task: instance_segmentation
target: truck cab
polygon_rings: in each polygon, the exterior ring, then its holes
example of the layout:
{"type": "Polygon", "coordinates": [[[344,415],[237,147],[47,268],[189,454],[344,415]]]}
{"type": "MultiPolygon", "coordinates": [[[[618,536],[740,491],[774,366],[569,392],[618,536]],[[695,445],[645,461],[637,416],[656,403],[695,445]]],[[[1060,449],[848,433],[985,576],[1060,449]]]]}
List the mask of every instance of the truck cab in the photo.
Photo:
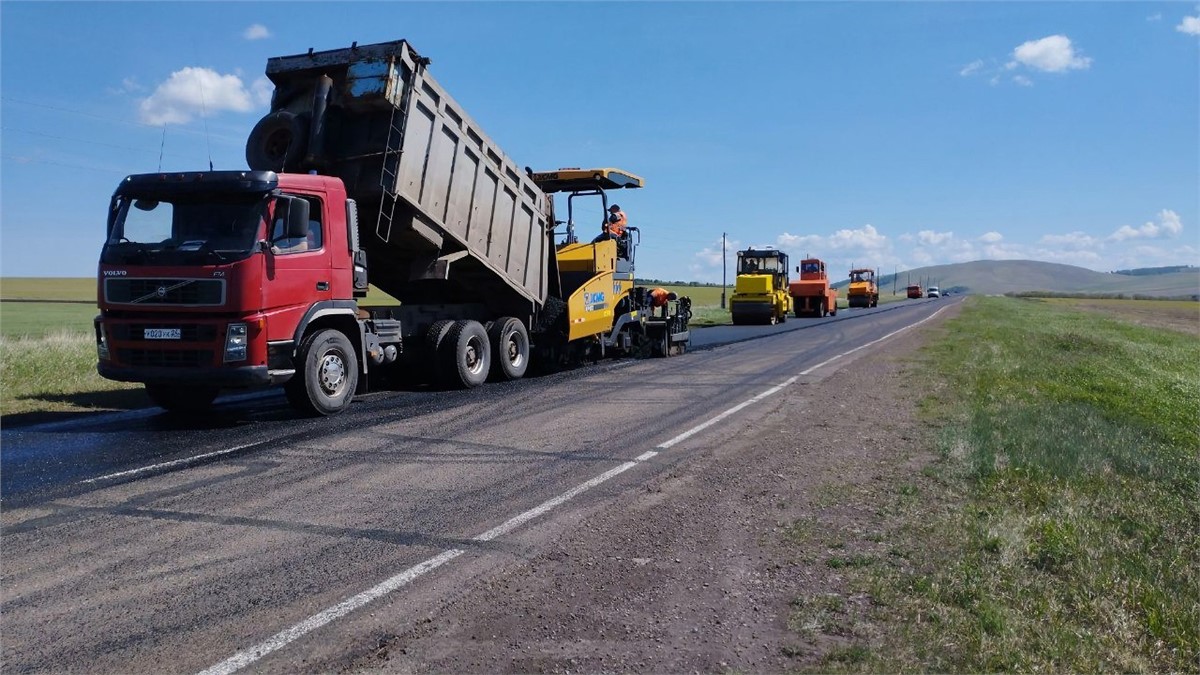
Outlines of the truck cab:
{"type": "MultiPolygon", "coordinates": [[[[340,179],[254,170],[134,175],[122,180],[110,203],[106,242],[101,252],[97,296],[100,313],[95,322],[99,374],[109,379],[145,383],[151,399],[168,410],[201,408],[211,403],[220,388],[263,386],[288,382],[296,373],[291,357],[301,337],[300,330],[314,321],[344,327],[349,335],[358,335],[353,299],[355,234],[347,225],[354,221],[354,203],[347,199],[340,179]]],[[[350,397],[357,382],[359,353],[347,353],[330,360],[326,385],[333,397],[350,397]]]]}
{"type": "Polygon", "coordinates": [[[775,249],[746,249],[737,253],[737,274],[734,293],[730,300],[732,322],[736,325],[758,323],[771,325],[785,321],[792,308],[792,302],[787,290],[789,285],[787,254],[775,249]]]}

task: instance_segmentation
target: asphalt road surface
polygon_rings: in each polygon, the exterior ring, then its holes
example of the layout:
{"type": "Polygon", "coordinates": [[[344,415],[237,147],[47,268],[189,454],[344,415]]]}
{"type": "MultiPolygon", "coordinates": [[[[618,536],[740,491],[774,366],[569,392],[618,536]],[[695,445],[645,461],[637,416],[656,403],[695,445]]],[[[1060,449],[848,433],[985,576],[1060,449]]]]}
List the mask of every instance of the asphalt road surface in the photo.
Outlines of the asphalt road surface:
{"type": "Polygon", "coordinates": [[[331,419],[297,419],[279,395],[226,398],[204,425],[182,424],[151,410],[3,431],[0,472],[2,662],[7,672],[208,672],[316,670],[347,641],[444,606],[450,596],[515,559],[536,553],[584,510],[622,509],[622,498],[710,443],[733,421],[752,425],[765,402],[784,388],[829,371],[874,349],[884,349],[891,335],[924,320],[958,299],[897,303],[870,310],[844,310],[828,319],[793,319],[774,327],[728,327],[693,331],[693,351],[670,359],[610,361],[574,371],[460,392],[387,392],[361,397],[347,414],[331,419]]]}

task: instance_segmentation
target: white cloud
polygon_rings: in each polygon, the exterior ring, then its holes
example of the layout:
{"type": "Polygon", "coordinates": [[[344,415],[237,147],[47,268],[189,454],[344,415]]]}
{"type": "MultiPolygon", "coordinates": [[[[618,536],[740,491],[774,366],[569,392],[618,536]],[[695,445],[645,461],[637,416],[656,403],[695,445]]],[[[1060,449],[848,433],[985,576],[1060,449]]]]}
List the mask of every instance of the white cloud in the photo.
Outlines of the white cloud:
{"type": "Polygon", "coordinates": [[[964,67],[960,71],[960,75],[964,77],[972,75],[978,72],[984,67],[984,60],[976,60],[964,67]]]}
{"type": "Polygon", "coordinates": [[[1034,85],[1031,79],[1023,75],[1015,75],[1012,79],[1013,82],[1021,86],[1030,87],[1034,85]]]}
{"type": "Polygon", "coordinates": [[[854,229],[842,229],[835,232],[828,240],[829,246],[834,249],[846,251],[860,251],[864,253],[880,252],[889,248],[887,236],[880,234],[872,224],[866,224],[862,228],[854,229]]]}
{"type": "Polygon", "coordinates": [[[890,244],[887,237],[879,233],[873,225],[867,224],[860,228],[854,229],[841,229],[828,236],[816,235],[792,235],[786,232],[778,236],[776,242],[781,249],[797,250],[801,248],[811,249],[816,256],[818,251],[831,250],[853,254],[875,255],[890,249],[890,244]]]}
{"type": "Polygon", "coordinates": [[[1003,235],[994,231],[990,231],[979,237],[979,240],[985,243],[994,244],[1003,240],[1003,235]]]}
{"type": "Polygon", "coordinates": [[[184,124],[196,116],[205,115],[210,116],[221,111],[248,112],[269,102],[270,96],[270,83],[262,77],[248,88],[237,75],[222,75],[208,68],[186,67],[175,72],[148,97],[139,102],[139,115],[142,122],[153,125],[184,124]]]}
{"type": "Polygon", "coordinates": [[[1062,235],[1055,235],[1051,234],[1043,235],[1038,244],[1074,250],[1090,248],[1097,246],[1101,241],[1081,231],[1075,231],[1062,235]]]}
{"type": "Polygon", "coordinates": [[[1078,70],[1090,68],[1091,58],[1078,55],[1070,39],[1063,35],[1053,35],[1038,40],[1028,41],[1018,46],[1012,53],[1015,61],[1033,69],[1046,72],[1065,72],[1069,70],[1078,70]]]}
{"type": "Polygon", "coordinates": [[[1153,14],[1146,17],[1146,21],[1151,22],[1155,22],[1160,21],[1163,17],[1162,12],[1157,13],[1153,14]]]}
{"type": "Polygon", "coordinates": [[[793,235],[787,232],[785,232],[777,237],[776,244],[780,249],[791,251],[800,251],[803,249],[818,249],[821,247],[822,237],[818,235],[793,235]]]}
{"type": "Polygon", "coordinates": [[[1182,19],[1180,24],[1175,27],[1176,31],[1191,35],[1200,35],[1200,16],[1187,16],[1182,19]]]}
{"type": "Polygon", "coordinates": [[[243,33],[243,38],[247,40],[258,40],[271,37],[271,33],[267,27],[257,23],[247,27],[243,33]]]}
{"type": "MultiPolygon", "coordinates": [[[[712,244],[695,253],[693,257],[693,263],[689,268],[694,272],[721,268],[723,259],[722,246],[722,241],[718,239],[712,244]]],[[[742,248],[740,241],[728,239],[725,242],[725,259],[736,260],[736,252],[742,248]]]]}
{"type": "Polygon", "coordinates": [[[946,232],[940,233],[930,230],[923,230],[918,233],[918,240],[922,245],[931,246],[939,246],[945,244],[954,237],[953,232],[946,232]]]}
{"type": "Polygon", "coordinates": [[[1165,209],[1158,214],[1158,222],[1147,222],[1137,228],[1125,225],[1109,236],[1109,240],[1116,241],[1123,241],[1135,239],[1147,239],[1176,237],[1183,229],[1179,215],[1171,210],[1165,209]]]}

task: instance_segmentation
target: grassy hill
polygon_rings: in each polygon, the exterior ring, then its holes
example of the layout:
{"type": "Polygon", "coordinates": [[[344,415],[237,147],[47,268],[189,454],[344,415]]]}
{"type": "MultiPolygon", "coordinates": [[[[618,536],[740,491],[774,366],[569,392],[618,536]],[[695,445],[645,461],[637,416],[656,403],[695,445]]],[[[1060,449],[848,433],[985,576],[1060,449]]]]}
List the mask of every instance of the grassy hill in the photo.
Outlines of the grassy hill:
{"type": "MultiPolygon", "coordinates": [[[[1200,268],[1179,272],[1141,276],[1104,273],[1064,264],[1024,260],[990,260],[923,267],[899,273],[896,286],[901,291],[910,281],[917,284],[919,280],[930,279],[932,285],[973,293],[994,294],[1028,291],[1044,291],[1068,293],[1116,293],[1158,296],[1187,296],[1200,294],[1200,268]]],[[[893,285],[891,274],[885,274],[880,281],[881,292],[890,292],[893,285]]],[[[839,281],[836,286],[845,287],[846,281],[839,281]]]]}

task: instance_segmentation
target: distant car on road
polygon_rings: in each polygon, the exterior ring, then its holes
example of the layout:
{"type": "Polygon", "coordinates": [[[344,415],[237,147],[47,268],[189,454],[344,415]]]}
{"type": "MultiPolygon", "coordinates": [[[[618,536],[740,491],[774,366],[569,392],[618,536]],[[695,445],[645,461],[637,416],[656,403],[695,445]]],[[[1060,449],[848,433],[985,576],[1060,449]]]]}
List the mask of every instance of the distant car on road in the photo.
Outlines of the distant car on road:
{"type": "Polygon", "coordinates": [[[927,298],[941,298],[940,293],[938,287],[934,286],[930,286],[927,293],[927,298]]]}

